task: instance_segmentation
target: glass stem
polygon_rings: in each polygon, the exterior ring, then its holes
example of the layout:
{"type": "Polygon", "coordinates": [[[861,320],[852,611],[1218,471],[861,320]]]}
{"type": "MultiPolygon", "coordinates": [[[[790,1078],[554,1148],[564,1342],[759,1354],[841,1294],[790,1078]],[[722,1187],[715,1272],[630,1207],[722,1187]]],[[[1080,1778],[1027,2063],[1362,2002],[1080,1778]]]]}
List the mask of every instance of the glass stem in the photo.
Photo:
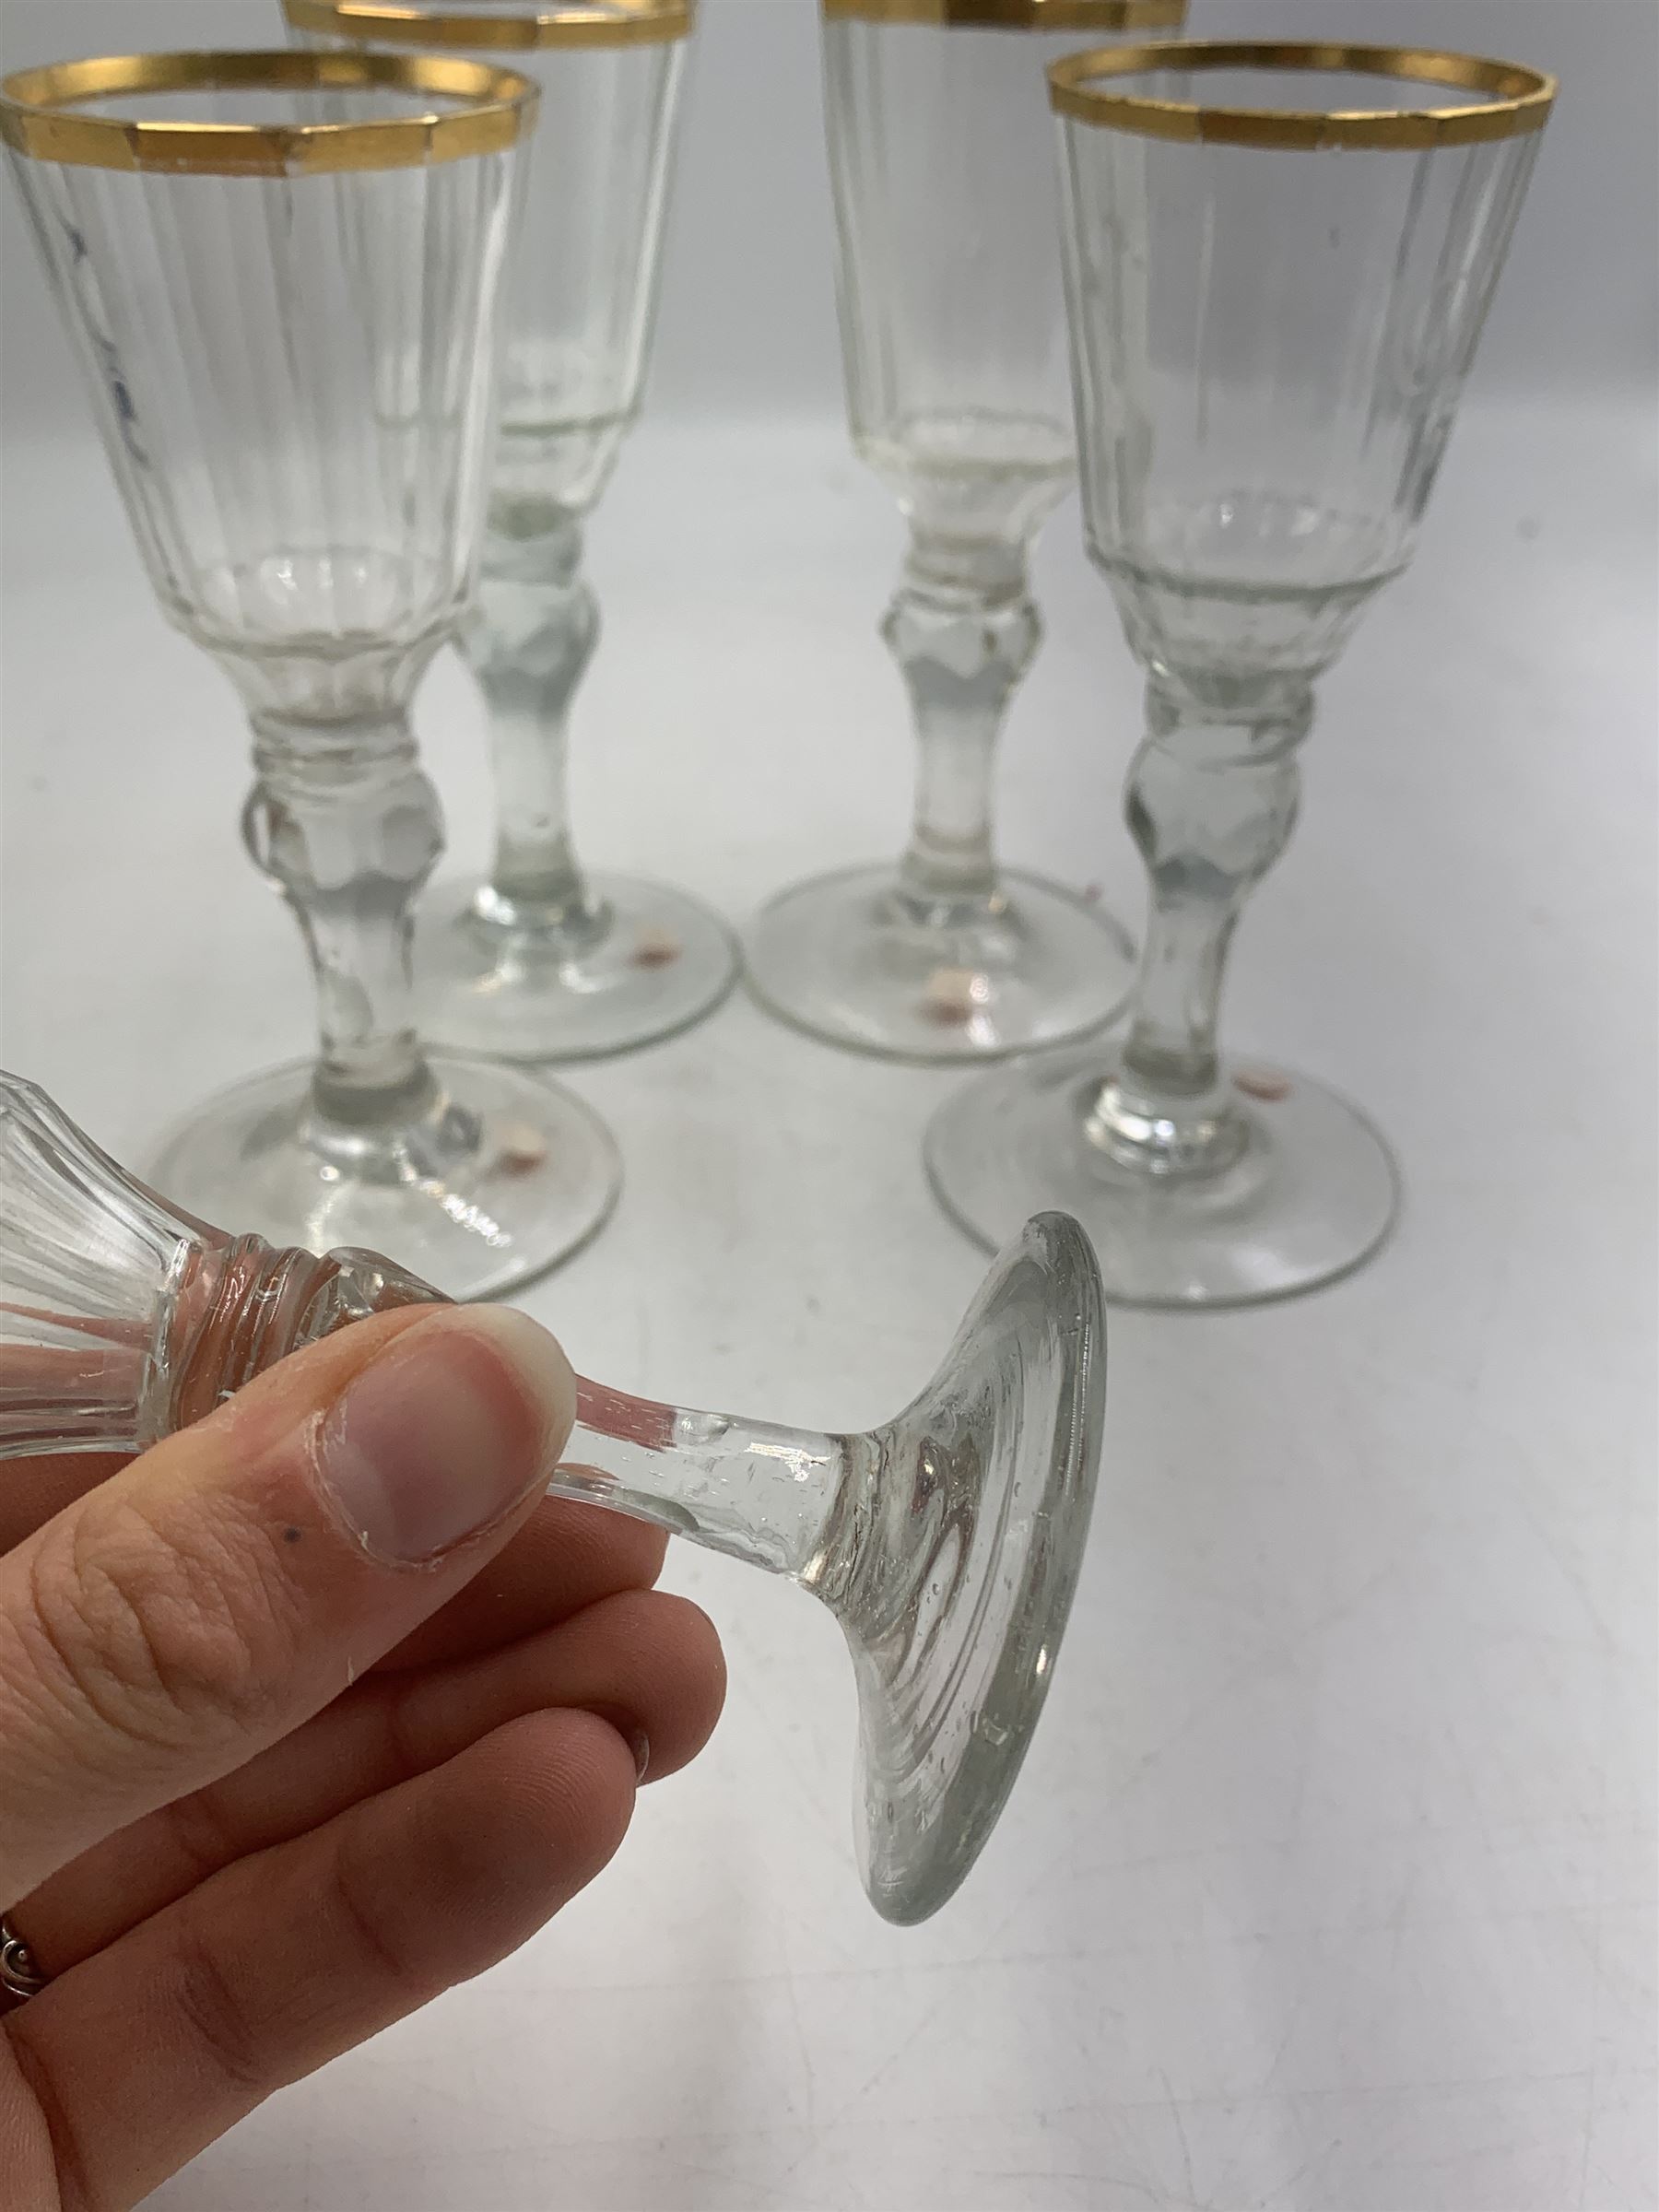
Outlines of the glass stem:
{"type": "Polygon", "coordinates": [[[794,1579],[829,1599],[826,1572],[845,1568],[851,1494],[866,1487],[860,1479],[874,1440],[792,1430],[638,1398],[578,1378],[578,1421],[548,1487],[551,1493],[622,1511],[707,1547],[794,1579]]]}
{"type": "Polygon", "coordinates": [[[913,530],[901,580],[881,630],[900,666],[912,700],[920,756],[912,833],[900,869],[901,893],[923,909],[991,899],[997,887],[991,814],[994,751],[1012,694],[1031,664],[1042,632],[1030,592],[1025,546],[1017,543],[957,544],[913,530]]]}
{"type": "Polygon", "coordinates": [[[1230,940],[1246,898],[1283,851],[1294,824],[1300,785],[1297,754],[1312,723],[1312,693],[1302,686],[1218,711],[1181,692],[1168,678],[1155,676],[1147,684],[1147,735],[1132,763],[1126,792],[1125,817],[1150,876],[1150,913],[1127,1036],[1117,1072],[1096,1094],[1086,1120],[1087,1135],[1121,1161],[1152,1173],[1218,1171],[1240,1156],[1249,1125],[1222,1075],[1216,1045],[1220,995],[1230,940]]]}
{"type": "Polygon", "coordinates": [[[438,795],[420,768],[407,716],[399,709],[377,715],[313,724],[258,710],[252,714],[256,782],[243,814],[243,838],[257,865],[278,888],[299,918],[318,990],[320,1050],[312,1085],[313,1113],[320,1131],[356,1139],[406,1125],[432,1109],[438,1088],[420,1050],[410,1005],[413,903],[443,848],[438,795]]]}
{"type": "Polygon", "coordinates": [[[605,918],[592,900],[571,842],[567,787],[567,729],[571,700],[594,653],[599,631],[598,604],[581,570],[582,541],[580,519],[564,512],[534,535],[488,535],[476,599],[462,629],[461,647],[485,697],[490,722],[497,806],[496,850],[490,880],[476,894],[474,915],[486,925],[586,941],[602,933],[605,918]]]}

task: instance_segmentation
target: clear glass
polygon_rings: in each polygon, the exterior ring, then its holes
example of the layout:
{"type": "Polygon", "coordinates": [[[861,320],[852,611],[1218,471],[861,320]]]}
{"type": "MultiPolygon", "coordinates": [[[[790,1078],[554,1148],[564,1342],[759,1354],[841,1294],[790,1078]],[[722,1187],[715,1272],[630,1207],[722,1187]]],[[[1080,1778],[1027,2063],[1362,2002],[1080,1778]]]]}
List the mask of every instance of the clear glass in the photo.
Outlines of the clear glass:
{"type": "MultiPolygon", "coordinates": [[[[579,1420],[550,1490],[627,1512],[795,1582],[830,1607],[853,1656],[862,1714],[855,1816],[861,1866],[871,1900],[889,1921],[913,1923],[938,1909],[968,1873],[1006,1799],[1047,1691],[1083,1553],[1100,1456],[1104,1386],[1103,1323],[1095,1260],[1075,1224],[1054,1215],[1029,1223],[994,1265],[935,1380],[898,1418],[869,1433],[829,1435],[689,1410],[579,1382],[579,1420]]],[[[205,1228],[132,1182],[31,1085],[0,1074],[0,1458],[46,1451],[136,1451],[196,1418],[285,1353],[371,1312],[436,1298],[425,1285],[371,1253],[340,1252],[320,1258],[205,1228]]]]}
{"type": "Polygon", "coordinates": [[[910,529],[904,570],[881,629],[909,694],[920,759],[912,838],[900,865],[860,867],[792,886],[758,916],[747,947],[752,984],[770,1010],[836,1044],[920,1061],[975,1061],[1087,1032],[1112,1017],[1130,986],[1132,948],[1119,923],[1096,905],[1054,885],[997,866],[991,826],[994,749],[1012,698],[1042,634],[1028,576],[1032,540],[1076,480],[1053,161],[1042,66],[1078,37],[1035,27],[882,21],[832,14],[823,23],[826,115],[839,239],[838,288],[849,411],[855,450],[894,494],[910,529]]]}
{"type": "MultiPolygon", "coordinates": [[[[542,1270],[588,1240],[613,1206],[620,1171],[608,1132],[577,1099],[530,1075],[422,1052],[411,1010],[411,907],[442,848],[438,800],[418,762],[406,712],[418,678],[468,606],[480,537],[489,449],[493,336],[514,201],[518,149],[425,159],[411,131],[394,165],[276,173],[108,168],[13,151],[15,171],[86,371],[100,431],[163,613],[217,661],[238,689],[253,729],[255,781],[241,823],[249,852],[297,916],[319,989],[319,1058],[252,1079],[194,1110],[163,1143],[150,1172],[196,1214],[246,1219],[281,1245],[391,1244],[453,1296],[492,1293],[542,1270]]],[[[288,53],[236,60],[240,74],[268,61],[273,82],[214,85],[215,56],[177,56],[191,82],[83,103],[77,111],[144,121],[318,126],[454,112],[466,102],[396,78],[410,64],[355,62],[362,81],[295,86],[319,61],[288,53]]]]}
{"type": "MultiPolygon", "coordinates": [[[[423,921],[417,960],[426,1026],[447,1045],[522,1061],[563,1061],[616,1053],[687,1028],[713,1009],[735,980],[736,948],[723,922],[683,891],[623,875],[589,875],[579,863],[570,831],[566,761],[570,707],[600,635],[597,604],[582,568],[582,534],[639,412],[657,294],[665,201],[685,52],[684,37],[638,38],[641,19],[680,15],[666,0],[646,0],[618,22],[618,44],[602,43],[591,0],[431,1],[407,10],[409,25],[441,29],[447,51],[463,51],[468,14],[540,29],[510,58],[541,87],[541,120],[528,159],[523,222],[509,276],[510,303],[500,372],[500,413],[479,587],[460,641],[489,714],[498,816],[493,868],[458,912],[423,921]]],[[[376,37],[344,10],[328,45],[376,37]]]]}
{"type": "MultiPolygon", "coordinates": [[[[1216,1038],[1224,968],[1243,900],[1285,847],[1299,808],[1299,751],[1313,719],[1313,688],[1375,594],[1408,560],[1537,147],[1532,132],[1478,143],[1319,147],[1177,141],[1069,114],[1062,119],[1068,266],[1087,539],[1147,676],[1147,732],[1127,780],[1127,818],[1152,880],[1147,939],[1126,1037],[988,1077],[945,1103],[928,1134],[927,1166],[946,1207],[984,1242],[1035,1205],[1065,1206],[1092,1232],[1110,1298],[1152,1305],[1239,1304],[1293,1292],[1347,1271],[1376,1249],[1396,1211],[1396,1172],[1383,1142],[1350,1105],[1305,1076],[1222,1059],[1216,1038]]],[[[1171,101],[1271,111],[1394,110],[1479,102],[1468,89],[1309,66],[1277,66],[1233,47],[1206,65],[1202,46],[1104,88],[1171,101]]]]}

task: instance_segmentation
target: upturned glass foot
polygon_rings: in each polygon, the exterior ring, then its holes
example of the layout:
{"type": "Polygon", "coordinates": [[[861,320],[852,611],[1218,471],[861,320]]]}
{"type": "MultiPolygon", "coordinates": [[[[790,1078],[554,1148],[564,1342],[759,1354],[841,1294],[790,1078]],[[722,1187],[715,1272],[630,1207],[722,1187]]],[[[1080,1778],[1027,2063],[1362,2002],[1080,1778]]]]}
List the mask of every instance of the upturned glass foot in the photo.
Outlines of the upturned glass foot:
{"type": "Polygon", "coordinates": [[[622,1170],[615,1143],[598,1116],[563,1088],[512,1068],[434,1054],[402,1121],[356,1130],[315,1112],[310,1065],[299,1063],[258,1075],[206,1100],[172,1128],[154,1156],[146,1178],[201,1220],[241,1219],[271,1242],[322,1252],[341,1245],[398,1251],[410,1269],[456,1300],[496,1296],[544,1272],[584,1245],[608,1218],[619,1192],[622,1170]]]}
{"type": "Polygon", "coordinates": [[[982,1848],[1014,1783],[1047,1690],[1081,1564],[1098,1467],[1104,1407],[1104,1327],[1094,1257],[1076,1223],[1052,1212],[1029,1221],[1001,1253],[935,1380],[903,1416],[869,1436],[844,1440],[851,1468],[860,1471],[813,1589],[838,1613],[853,1659],[861,1702],[861,1759],[855,1811],[860,1863],[868,1894],[884,1918],[904,1924],[925,1918],[955,1891],[982,1848]]]}
{"type": "Polygon", "coordinates": [[[1102,1088],[1124,1074],[1122,1049],[1098,1045],[994,1071],[953,1095],[935,1115],[925,1141],[926,1171],[946,1210],[980,1242],[994,1246],[1036,1206],[1059,1206],[1077,1218],[1094,1242],[1107,1299],[1138,1306],[1185,1307],[1253,1303],[1310,1288],[1359,1265],[1387,1236],[1400,1203],[1397,1171],[1384,1141],[1355,1108],[1316,1081],[1263,1065],[1230,1063],[1222,1070],[1236,1135],[1223,1165],[1151,1169],[1117,1142],[1096,1111],[1102,1088]]]}
{"type": "Polygon", "coordinates": [[[839,872],[792,887],[761,911],[747,939],[747,965],[754,992],[772,1013],[827,1041],[883,1056],[935,1063],[982,1061],[1087,1034],[1112,1018],[1133,983],[1133,947],[1120,923],[1090,901],[1036,877],[1005,870],[991,895],[933,900],[906,891],[890,864],[839,872]]]}
{"type": "Polygon", "coordinates": [[[427,1031],[443,1044],[500,1058],[545,1063],[605,1056],[673,1035],[700,1020],[728,994],[737,972],[737,950],[729,930],[712,911],[676,888],[635,878],[603,875],[586,878],[586,896],[575,912],[553,921],[527,914],[486,888],[458,913],[425,927],[418,952],[427,1031]]]}

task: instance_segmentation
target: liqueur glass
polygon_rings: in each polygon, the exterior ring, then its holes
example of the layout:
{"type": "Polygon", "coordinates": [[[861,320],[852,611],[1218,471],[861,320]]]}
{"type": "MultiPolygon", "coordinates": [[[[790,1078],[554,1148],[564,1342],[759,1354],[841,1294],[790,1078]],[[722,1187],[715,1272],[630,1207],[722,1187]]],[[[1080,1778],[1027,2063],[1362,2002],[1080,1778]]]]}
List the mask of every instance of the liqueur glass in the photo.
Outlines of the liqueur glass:
{"type": "MultiPolygon", "coordinates": [[[[1063,1216],[1030,1221],[996,1262],[934,1381],[898,1418],[866,1434],[819,1434],[668,1406],[579,1381],[577,1423],[550,1491],[618,1510],[795,1582],[827,1605],[842,1626],[853,1661],[862,1716],[854,1816],[864,1879],[878,1912],[900,1924],[923,1919],[947,1900],[971,1865],[1006,1799],[1046,1693],[1081,1559],[1100,1453],[1105,1345],[1098,1272],[1086,1238],[1063,1216]]],[[[342,1250],[321,1257],[206,1228],[130,1180],[30,1084],[0,1074],[0,1458],[51,1451],[135,1452],[194,1419],[284,1354],[372,1312],[436,1299],[426,1284],[370,1252],[342,1250]]]]}
{"type": "Polygon", "coordinates": [[[912,834],[901,861],[815,877],[787,889],[757,917],[747,951],[753,987],[770,1010],[838,1045],[920,1061],[975,1061],[1090,1031],[1118,1009],[1131,982],[1131,948],[1121,925],[1093,903],[1053,884],[998,867],[991,831],[994,754],[1008,705],[1041,636],[1028,571],[1033,539],[1077,478],[1053,170],[1042,67],[1077,34],[1179,26],[1185,0],[822,0],[826,117],[838,236],[838,292],[850,420],[856,451],[899,501],[910,539],[899,586],[881,628],[909,695],[919,754],[912,834]]]}
{"type": "Polygon", "coordinates": [[[417,679],[467,605],[480,540],[490,429],[493,335],[524,136],[535,116],[535,88],[522,77],[458,58],[284,53],[129,56],[25,71],[0,87],[0,126],[89,385],[101,436],[163,613],[225,669],[253,726],[255,782],[241,822],[249,851],[297,914],[319,989],[321,1047],[316,1064],[263,1074],[196,1109],[164,1144],[151,1174],[203,1218],[246,1218],[283,1244],[391,1243],[453,1296],[494,1292],[547,1266],[588,1239],[612,1206],[619,1173],[610,1136],[579,1100],[524,1071],[424,1054],[410,1013],[411,903],[441,850],[437,797],[418,765],[406,712],[417,679]]]}
{"type": "Polygon", "coordinates": [[[612,1053],[685,1029],[718,1005],[736,975],[736,949],[723,922],[680,890],[627,876],[584,872],[571,840],[566,786],[567,724],[573,696],[599,638],[597,604],[582,570],[582,532],[639,413],[658,286],[664,211],[691,0],[423,0],[393,7],[364,0],[285,0],[290,28],[312,42],[431,47],[508,62],[539,84],[542,117],[528,159],[523,219],[512,262],[499,373],[500,418],[479,585],[460,643],[487,705],[494,763],[496,830],[492,871],[456,913],[423,921],[416,961],[426,1025],[444,1044],[524,1061],[558,1061],[612,1053]]]}
{"type": "Polygon", "coordinates": [[[1409,559],[1554,95],[1553,80],[1526,67],[1447,53],[1343,45],[1208,43],[1106,50],[1067,59],[1050,73],[1063,144],[1066,259],[1087,540],[1147,677],[1147,735],[1128,774],[1126,818],[1150,874],[1150,919],[1126,1035],[992,1075],[945,1103],[926,1141],[929,1173],[948,1211],[983,1241],[1041,1204],[1066,1207],[1091,1231],[1111,1298],[1149,1305],[1241,1304],[1296,1291],[1351,1269],[1379,1245],[1397,1207],[1396,1172],[1382,1139],[1348,1103],[1307,1077],[1219,1057],[1216,1032],[1224,965],[1243,900],[1285,847],[1299,806],[1299,751],[1312,722],[1313,688],[1377,593],[1409,559]]]}

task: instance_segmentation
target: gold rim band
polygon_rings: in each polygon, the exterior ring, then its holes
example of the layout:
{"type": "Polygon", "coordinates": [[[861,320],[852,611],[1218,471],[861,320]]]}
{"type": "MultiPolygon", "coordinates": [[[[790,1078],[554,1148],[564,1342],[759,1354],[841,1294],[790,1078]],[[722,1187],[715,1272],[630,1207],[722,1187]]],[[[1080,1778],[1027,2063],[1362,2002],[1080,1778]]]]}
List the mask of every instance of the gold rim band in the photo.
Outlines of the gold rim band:
{"type": "Polygon", "coordinates": [[[692,28],[693,0],[607,0],[607,5],[524,8],[520,12],[458,13],[440,6],[390,5],[382,0],[283,0],[287,20],[294,29],[353,40],[436,47],[524,51],[559,48],[612,47],[668,42],[687,37],[692,28]]]}
{"type": "Polygon", "coordinates": [[[515,73],[451,57],[283,52],[191,53],[94,58],[23,70],[0,82],[0,137],[20,155],[58,164],[176,173],[271,176],[417,166],[496,152],[511,147],[534,119],[538,88],[515,73]],[[300,124],[140,120],[77,113],[77,103],[124,95],[230,90],[367,89],[389,88],[464,101],[466,105],[424,114],[300,124]]]}
{"type": "Polygon", "coordinates": [[[1179,29],[1185,20],[1188,0],[821,0],[824,18],[964,28],[1114,32],[1179,29]]]}
{"type": "Polygon", "coordinates": [[[1436,51],[1344,44],[1195,41],[1100,50],[1058,61],[1049,70],[1052,105],[1056,112],[1090,124],[1168,139],[1281,148],[1422,148],[1498,140],[1540,130],[1547,119],[1558,86],[1551,75],[1520,65],[1436,51]],[[1112,88],[1112,80],[1162,69],[1198,71],[1227,68],[1355,73],[1464,88],[1488,96],[1477,104],[1425,109],[1309,111],[1208,107],[1112,88]]]}

